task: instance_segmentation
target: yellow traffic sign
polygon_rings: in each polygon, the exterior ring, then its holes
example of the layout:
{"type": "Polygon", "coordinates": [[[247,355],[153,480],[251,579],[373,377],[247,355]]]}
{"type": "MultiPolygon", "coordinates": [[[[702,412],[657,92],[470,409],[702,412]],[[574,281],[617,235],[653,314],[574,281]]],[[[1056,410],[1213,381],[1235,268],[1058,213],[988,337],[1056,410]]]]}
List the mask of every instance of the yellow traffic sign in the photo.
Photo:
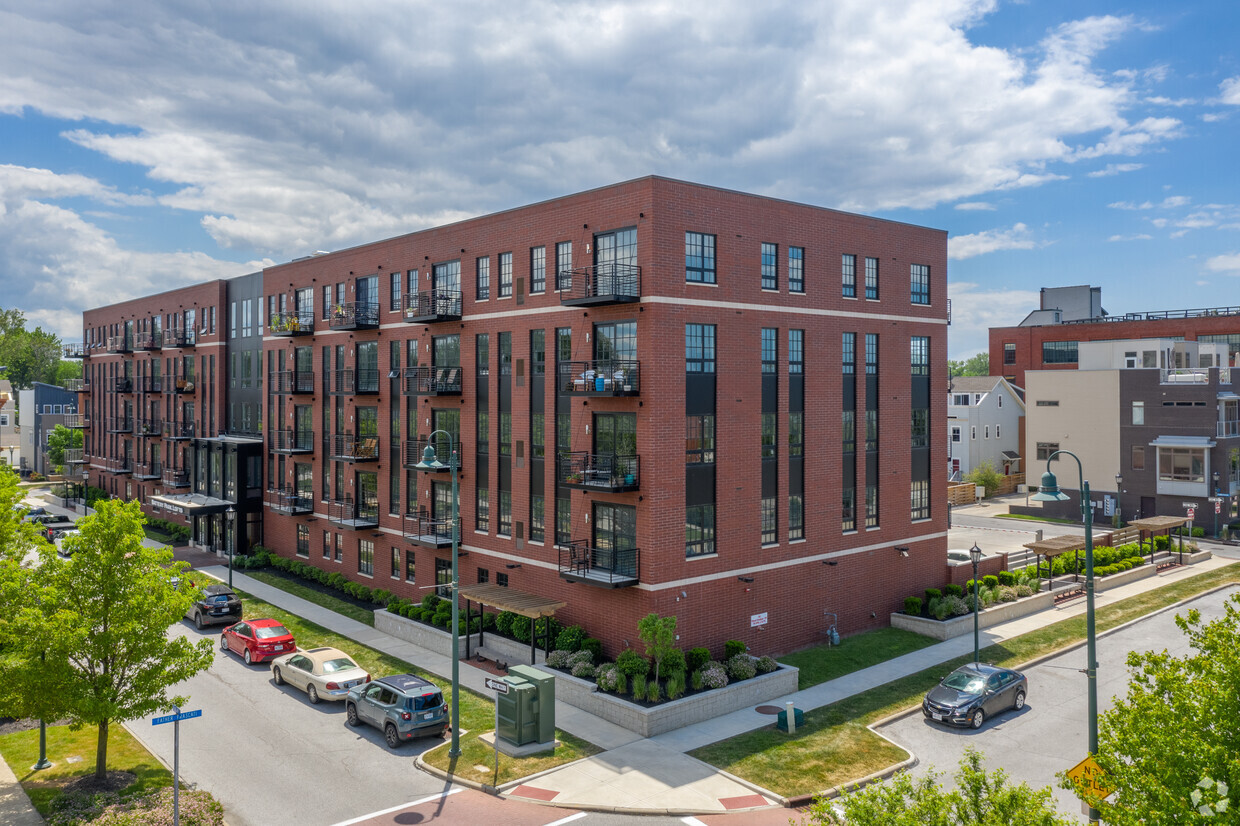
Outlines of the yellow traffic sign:
{"type": "Polygon", "coordinates": [[[1094,759],[1090,754],[1065,774],[1074,781],[1089,795],[1098,799],[1104,799],[1115,791],[1114,787],[1110,785],[1107,775],[1094,759]]]}

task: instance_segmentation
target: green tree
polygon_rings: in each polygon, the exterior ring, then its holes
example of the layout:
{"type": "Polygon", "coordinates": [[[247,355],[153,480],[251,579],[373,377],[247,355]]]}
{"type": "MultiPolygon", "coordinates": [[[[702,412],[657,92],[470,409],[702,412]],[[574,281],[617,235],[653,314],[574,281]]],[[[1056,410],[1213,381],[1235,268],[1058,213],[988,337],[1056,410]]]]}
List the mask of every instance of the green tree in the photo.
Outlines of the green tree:
{"type": "Polygon", "coordinates": [[[982,753],[968,748],[955,776],[957,788],[947,791],[938,782],[939,774],[932,771],[920,778],[914,779],[907,773],[901,773],[886,782],[874,784],[831,801],[818,797],[809,810],[811,824],[823,824],[827,826],[1068,826],[1076,821],[1056,812],[1051,787],[1034,790],[1024,783],[1012,785],[1002,768],[989,773],[982,767],[982,753]]]}
{"type": "Polygon", "coordinates": [[[970,471],[964,477],[966,481],[972,484],[985,487],[986,496],[990,495],[999,488],[1003,481],[1004,477],[993,465],[990,461],[984,461],[970,471]]]}
{"type": "Polygon", "coordinates": [[[174,580],[188,565],[173,561],[169,548],[143,546],[143,518],[138,502],[99,501],[95,514],[78,520],[79,534],[63,540],[73,558],[64,561],[44,543],[38,565],[29,573],[32,592],[25,606],[12,620],[0,669],[0,705],[5,705],[14,694],[56,691],[62,714],[74,724],[98,726],[96,778],[106,777],[108,729],[111,723],[127,721],[186,702],[187,697],[170,695],[169,689],[208,667],[213,660],[212,641],[168,636],[168,628],[181,619],[200,589],[175,587],[174,580]]]}
{"type": "Polygon", "coordinates": [[[59,466],[64,465],[64,450],[69,449],[81,449],[84,443],[82,431],[68,428],[57,424],[47,438],[47,454],[52,465],[59,466]]]}
{"type": "Polygon", "coordinates": [[[949,376],[989,376],[989,357],[987,352],[980,352],[964,361],[948,360],[949,376]]]}
{"type": "Polygon", "coordinates": [[[61,359],[57,364],[54,377],[51,383],[63,387],[68,380],[75,379],[80,379],[82,376],[82,366],[81,361],[61,359]]]}
{"type": "Polygon", "coordinates": [[[15,389],[28,389],[36,382],[55,383],[62,352],[60,338],[37,327],[32,331],[26,330],[26,320],[21,310],[0,310],[0,364],[7,367],[6,375],[15,389]]]}
{"type": "Polygon", "coordinates": [[[652,612],[638,621],[639,638],[646,644],[646,656],[653,660],[655,667],[655,681],[660,680],[659,669],[661,661],[675,646],[675,633],[677,625],[677,620],[676,616],[661,617],[656,613],[652,612]]]}
{"type": "MultiPolygon", "coordinates": [[[[1240,824],[1240,690],[1240,595],[1234,595],[1225,602],[1224,615],[1205,623],[1197,609],[1175,618],[1179,628],[1188,637],[1192,652],[1178,658],[1165,651],[1133,652],[1128,655],[1129,678],[1127,694],[1099,717],[1099,752],[1095,757],[1115,794],[1102,801],[1092,800],[1105,822],[1117,826],[1176,824],[1240,824]]],[[[1065,778],[1062,784],[1086,800],[1085,792],[1065,778]]]]}

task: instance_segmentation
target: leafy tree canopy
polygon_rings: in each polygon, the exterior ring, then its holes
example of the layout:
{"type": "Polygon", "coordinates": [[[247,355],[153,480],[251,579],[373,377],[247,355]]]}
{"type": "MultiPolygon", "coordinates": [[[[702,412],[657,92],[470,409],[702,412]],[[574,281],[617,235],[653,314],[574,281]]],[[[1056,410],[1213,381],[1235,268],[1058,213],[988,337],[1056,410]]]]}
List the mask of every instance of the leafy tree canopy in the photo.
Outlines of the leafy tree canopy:
{"type": "Polygon", "coordinates": [[[662,660],[675,646],[675,633],[678,619],[674,616],[666,617],[661,617],[656,613],[652,612],[638,621],[639,638],[645,643],[647,656],[655,662],[655,680],[659,679],[659,667],[662,660]]]}
{"type": "Polygon", "coordinates": [[[84,443],[83,431],[67,428],[62,425],[57,424],[48,436],[47,446],[48,457],[52,465],[59,466],[64,464],[64,450],[69,449],[81,449],[84,443]]]}
{"type": "Polygon", "coordinates": [[[974,468],[965,476],[965,480],[971,484],[983,486],[988,496],[999,488],[1002,483],[1004,476],[994,466],[990,461],[984,461],[974,468]]]}
{"type": "Polygon", "coordinates": [[[963,361],[949,360],[949,376],[986,376],[990,374],[989,367],[989,356],[987,352],[981,352],[963,361]]]}
{"type": "Polygon", "coordinates": [[[5,375],[16,389],[28,389],[36,382],[54,384],[57,380],[62,351],[61,341],[56,335],[37,327],[33,330],[27,330],[24,314],[16,309],[0,309],[0,364],[8,368],[5,375]]]}

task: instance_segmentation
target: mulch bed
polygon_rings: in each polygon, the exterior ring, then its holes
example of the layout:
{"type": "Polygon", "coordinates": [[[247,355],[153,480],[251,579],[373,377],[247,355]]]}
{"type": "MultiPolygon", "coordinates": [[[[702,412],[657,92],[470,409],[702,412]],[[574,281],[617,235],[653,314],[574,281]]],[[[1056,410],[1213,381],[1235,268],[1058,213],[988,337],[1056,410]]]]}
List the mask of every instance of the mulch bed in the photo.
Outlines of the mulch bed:
{"type": "Polygon", "coordinates": [[[137,776],[131,772],[121,771],[108,771],[103,779],[98,779],[93,773],[76,779],[65,785],[62,790],[64,794],[79,792],[85,794],[92,794],[102,792],[119,792],[133,785],[137,780],[137,776]]]}
{"type": "MultiPolygon", "coordinates": [[[[291,573],[271,567],[259,569],[265,574],[277,577],[321,594],[333,597],[341,601],[365,610],[373,610],[384,607],[370,601],[358,599],[344,592],[312,580],[304,579],[291,573]]],[[[242,569],[236,569],[241,573],[248,573],[242,569]]]]}
{"type": "MultiPolygon", "coordinates": [[[[0,717],[0,735],[8,734],[38,728],[40,722],[36,719],[30,718],[17,719],[9,717],[0,717]]],[[[48,727],[69,725],[70,721],[66,719],[54,721],[48,721],[48,727]]]]}

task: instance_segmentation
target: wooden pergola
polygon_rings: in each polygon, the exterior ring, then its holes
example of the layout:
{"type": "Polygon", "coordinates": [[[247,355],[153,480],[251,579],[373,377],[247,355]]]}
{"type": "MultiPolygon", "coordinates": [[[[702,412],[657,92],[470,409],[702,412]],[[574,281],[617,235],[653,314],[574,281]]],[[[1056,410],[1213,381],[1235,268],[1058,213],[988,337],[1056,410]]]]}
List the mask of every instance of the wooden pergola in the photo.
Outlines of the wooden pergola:
{"type": "MultiPolygon", "coordinates": [[[[490,606],[501,611],[508,611],[531,619],[530,664],[535,664],[537,643],[541,640],[537,628],[537,620],[542,617],[552,617],[558,609],[565,607],[567,603],[542,597],[495,584],[486,583],[458,588],[458,597],[466,600],[466,660],[471,657],[469,628],[475,615],[480,619],[478,647],[484,646],[485,631],[481,621],[484,606],[490,606]],[[474,614],[471,607],[474,602],[478,602],[478,613],[474,614]]],[[[541,636],[546,655],[551,652],[550,623],[541,636]]]]}
{"type": "MultiPolygon", "coordinates": [[[[1145,535],[1149,532],[1150,546],[1150,561],[1153,565],[1155,552],[1154,539],[1156,535],[1170,535],[1170,531],[1189,522],[1188,517],[1170,516],[1155,516],[1136,520],[1129,523],[1128,527],[1134,527],[1140,529],[1139,544],[1143,546],[1145,535]]],[[[1183,535],[1181,532],[1178,549],[1180,556],[1180,562],[1182,565],[1183,543],[1183,535]]]]}
{"type": "MultiPolygon", "coordinates": [[[[1039,559],[1036,563],[1037,573],[1040,579],[1040,561],[1042,557],[1046,557],[1048,562],[1048,589],[1053,586],[1053,571],[1052,562],[1055,557],[1067,552],[1078,552],[1086,547],[1084,536],[1064,535],[1027,543],[1022,546],[1036,554],[1039,559]]],[[[1078,575],[1074,574],[1074,578],[1078,575]]]]}

